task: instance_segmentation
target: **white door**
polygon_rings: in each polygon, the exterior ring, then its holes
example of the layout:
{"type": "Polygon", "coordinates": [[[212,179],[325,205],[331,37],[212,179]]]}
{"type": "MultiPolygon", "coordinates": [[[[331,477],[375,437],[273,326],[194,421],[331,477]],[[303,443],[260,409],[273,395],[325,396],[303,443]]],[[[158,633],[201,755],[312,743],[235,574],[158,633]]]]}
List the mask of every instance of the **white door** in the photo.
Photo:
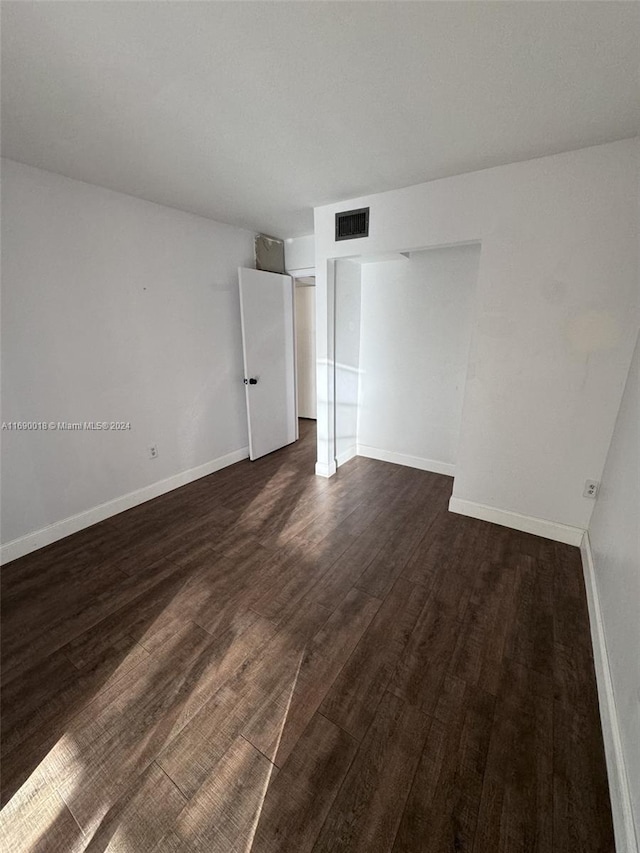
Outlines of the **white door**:
{"type": "Polygon", "coordinates": [[[296,282],[295,291],[297,388],[298,416],[303,418],[316,419],[316,345],[315,322],[315,286],[303,285],[296,282]]]}
{"type": "Polygon", "coordinates": [[[246,394],[250,456],[253,460],[295,441],[297,436],[295,377],[295,347],[292,279],[288,276],[253,269],[239,268],[239,283],[246,394]]]}

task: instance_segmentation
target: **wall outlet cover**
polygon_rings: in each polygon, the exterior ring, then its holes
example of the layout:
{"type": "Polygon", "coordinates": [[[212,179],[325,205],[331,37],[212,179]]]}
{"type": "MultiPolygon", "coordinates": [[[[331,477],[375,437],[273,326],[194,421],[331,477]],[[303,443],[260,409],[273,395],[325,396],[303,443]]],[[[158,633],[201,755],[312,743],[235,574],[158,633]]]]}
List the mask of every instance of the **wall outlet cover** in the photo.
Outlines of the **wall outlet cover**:
{"type": "Polygon", "coordinates": [[[583,492],[583,496],[589,498],[595,499],[597,497],[599,486],[599,482],[594,480],[586,480],[583,492]]]}

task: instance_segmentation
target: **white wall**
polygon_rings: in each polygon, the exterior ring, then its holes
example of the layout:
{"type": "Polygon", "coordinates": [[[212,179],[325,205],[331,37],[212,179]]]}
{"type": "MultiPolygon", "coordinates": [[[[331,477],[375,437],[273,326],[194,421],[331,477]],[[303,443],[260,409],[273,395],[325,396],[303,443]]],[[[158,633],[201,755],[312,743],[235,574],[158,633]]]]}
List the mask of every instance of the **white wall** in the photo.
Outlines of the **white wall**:
{"type": "Polygon", "coordinates": [[[336,436],[335,455],[339,465],[356,455],[358,423],[359,369],[361,314],[361,265],[348,259],[336,262],[335,350],[336,414],[336,436]]]}
{"type": "Polygon", "coordinates": [[[296,284],[295,290],[296,360],[297,398],[298,417],[316,419],[316,382],[315,359],[316,345],[315,322],[315,286],[296,284]]]}
{"type": "Polygon", "coordinates": [[[238,265],[252,266],[254,234],[3,159],[2,166],[2,271],[3,421],[131,421],[130,432],[2,432],[2,539],[5,543],[133,491],[247,447],[237,276],[238,265]],[[146,450],[157,442],[160,457],[150,460],[146,450]]]}
{"type": "Polygon", "coordinates": [[[495,168],[321,207],[315,209],[319,410],[318,415],[318,473],[330,474],[333,420],[331,377],[326,365],[332,358],[333,263],[330,258],[482,241],[477,290],[477,307],[464,400],[454,497],[469,512],[487,506],[502,513],[505,524],[523,524],[521,516],[536,519],[535,532],[577,543],[588,524],[594,503],[582,495],[585,478],[600,479],[633,347],[637,325],[638,139],[495,168]],[[370,237],[354,241],[334,242],[334,215],[338,210],[370,206],[370,237]]]}
{"type": "Polygon", "coordinates": [[[603,623],[620,733],[637,835],[640,839],[640,364],[640,343],[637,343],[605,467],[599,494],[589,528],[597,591],[603,623]]]}
{"type": "Polygon", "coordinates": [[[285,268],[288,272],[303,269],[311,269],[315,267],[315,239],[313,234],[296,238],[289,238],[285,240],[285,268]]]}
{"type": "Polygon", "coordinates": [[[473,302],[476,287],[480,250],[478,244],[412,253],[408,259],[389,262],[364,264],[362,268],[362,322],[360,338],[360,385],[358,442],[369,456],[378,451],[403,456],[394,460],[453,475],[456,460],[471,331],[473,302]]]}

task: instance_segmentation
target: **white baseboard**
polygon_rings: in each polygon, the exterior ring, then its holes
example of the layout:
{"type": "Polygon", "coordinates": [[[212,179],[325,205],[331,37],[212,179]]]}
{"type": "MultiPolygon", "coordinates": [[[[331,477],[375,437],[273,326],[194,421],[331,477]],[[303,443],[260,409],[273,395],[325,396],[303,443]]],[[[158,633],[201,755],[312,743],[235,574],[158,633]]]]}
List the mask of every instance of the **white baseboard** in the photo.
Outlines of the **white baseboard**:
{"type": "Polygon", "coordinates": [[[343,465],[347,462],[356,457],[357,453],[357,449],[355,445],[353,445],[342,453],[336,457],[336,464],[338,468],[343,465]]]}
{"type": "Polygon", "coordinates": [[[583,529],[496,508],[451,496],[449,503],[449,510],[462,515],[486,521],[574,546],[580,546],[584,533],[583,529]]]}
{"type": "Polygon", "coordinates": [[[323,477],[328,478],[334,475],[337,469],[335,461],[330,464],[316,462],[315,467],[315,475],[323,477]]]}
{"type": "Polygon", "coordinates": [[[0,558],[3,565],[112,516],[208,475],[248,457],[248,447],[230,453],[197,467],[190,469],[67,518],[2,545],[0,549],[0,558]]]}
{"type": "Polygon", "coordinates": [[[373,459],[392,463],[448,476],[455,476],[455,465],[447,463],[380,449],[369,446],[357,444],[357,455],[373,459]]]}
{"type": "Polygon", "coordinates": [[[618,721],[615,699],[598,593],[592,552],[588,532],[585,532],[581,546],[581,553],[587,598],[602,728],[609,782],[610,795],[617,853],[638,853],[638,841],[635,830],[632,808],[632,801],[627,778],[618,721]]]}

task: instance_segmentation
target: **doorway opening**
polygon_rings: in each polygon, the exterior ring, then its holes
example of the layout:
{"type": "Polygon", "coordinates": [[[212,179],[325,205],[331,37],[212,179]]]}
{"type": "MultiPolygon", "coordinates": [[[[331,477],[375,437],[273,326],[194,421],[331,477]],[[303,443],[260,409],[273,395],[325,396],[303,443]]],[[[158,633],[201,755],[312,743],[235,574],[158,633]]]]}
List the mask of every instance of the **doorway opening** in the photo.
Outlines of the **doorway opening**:
{"type": "Polygon", "coordinates": [[[316,336],[315,275],[293,276],[294,288],[296,343],[296,369],[297,413],[298,418],[317,420],[316,365],[316,336]]]}
{"type": "Polygon", "coordinates": [[[384,256],[341,259],[334,261],[334,457],[337,468],[357,455],[454,476],[475,307],[475,296],[480,256],[480,243],[389,254],[384,256]]]}
{"type": "Polygon", "coordinates": [[[314,422],[317,418],[316,371],[315,269],[303,270],[288,274],[249,268],[238,268],[239,291],[248,433],[249,455],[253,461],[298,440],[300,433],[299,418],[314,422]]]}

